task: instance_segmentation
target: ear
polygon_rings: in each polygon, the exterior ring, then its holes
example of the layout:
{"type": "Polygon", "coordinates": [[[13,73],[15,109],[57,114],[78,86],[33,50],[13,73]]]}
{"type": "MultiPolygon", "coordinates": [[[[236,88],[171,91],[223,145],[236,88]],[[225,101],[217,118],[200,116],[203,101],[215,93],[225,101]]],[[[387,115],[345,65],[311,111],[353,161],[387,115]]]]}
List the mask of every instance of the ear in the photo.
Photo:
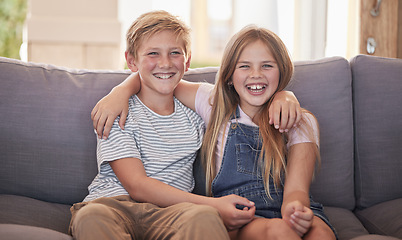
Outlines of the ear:
{"type": "Polygon", "coordinates": [[[188,70],[190,66],[191,60],[191,54],[189,54],[186,64],[186,68],[185,71],[189,71],[188,70]]]}
{"type": "Polygon", "coordinates": [[[129,69],[133,72],[137,72],[138,70],[138,68],[135,63],[135,59],[133,55],[126,51],[125,54],[126,62],[129,69]]]}

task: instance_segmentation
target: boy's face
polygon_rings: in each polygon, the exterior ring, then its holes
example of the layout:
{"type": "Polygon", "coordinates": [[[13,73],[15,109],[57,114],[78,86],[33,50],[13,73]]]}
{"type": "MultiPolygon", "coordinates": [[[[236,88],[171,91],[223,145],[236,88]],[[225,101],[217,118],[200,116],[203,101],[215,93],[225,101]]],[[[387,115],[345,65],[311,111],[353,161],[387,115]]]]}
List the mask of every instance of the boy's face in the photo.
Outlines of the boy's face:
{"type": "Polygon", "coordinates": [[[157,95],[172,95],[175,88],[183,76],[185,71],[187,71],[190,64],[190,57],[187,60],[183,40],[179,38],[170,30],[166,30],[155,34],[145,39],[140,43],[142,45],[138,48],[136,60],[131,54],[126,53],[126,58],[128,66],[133,72],[139,71],[141,79],[141,92],[148,94],[157,95]]]}

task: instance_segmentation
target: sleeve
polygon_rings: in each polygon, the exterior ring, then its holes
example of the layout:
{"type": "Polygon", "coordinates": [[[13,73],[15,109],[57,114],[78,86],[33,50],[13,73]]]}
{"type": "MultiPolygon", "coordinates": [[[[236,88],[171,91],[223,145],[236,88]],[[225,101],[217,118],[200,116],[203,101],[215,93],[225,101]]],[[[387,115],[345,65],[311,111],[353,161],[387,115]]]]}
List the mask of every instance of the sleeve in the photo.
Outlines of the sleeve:
{"type": "Polygon", "coordinates": [[[111,129],[108,139],[97,139],[97,155],[98,167],[107,162],[108,162],[124,158],[136,158],[141,159],[140,153],[133,133],[133,125],[131,120],[132,118],[130,111],[126,121],[125,131],[119,127],[119,117],[115,120],[111,129]]]}
{"type": "Polygon", "coordinates": [[[214,85],[207,83],[202,83],[198,89],[196,94],[195,103],[195,107],[196,111],[201,117],[208,126],[209,119],[211,114],[212,105],[211,107],[210,101],[210,97],[213,91],[214,85]]]}
{"type": "Polygon", "coordinates": [[[301,125],[297,127],[292,128],[289,132],[288,137],[288,141],[287,146],[288,148],[293,145],[300,143],[311,142],[315,142],[319,148],[319,134],[318,123],[316,119],[312,114],[308,113],[303,113],[304,125],[301,125]],[[309,131],[313,131],[311,135],[309,131]],[[307,123],[309,126],[308,128],[306,125],[307,123]]]}

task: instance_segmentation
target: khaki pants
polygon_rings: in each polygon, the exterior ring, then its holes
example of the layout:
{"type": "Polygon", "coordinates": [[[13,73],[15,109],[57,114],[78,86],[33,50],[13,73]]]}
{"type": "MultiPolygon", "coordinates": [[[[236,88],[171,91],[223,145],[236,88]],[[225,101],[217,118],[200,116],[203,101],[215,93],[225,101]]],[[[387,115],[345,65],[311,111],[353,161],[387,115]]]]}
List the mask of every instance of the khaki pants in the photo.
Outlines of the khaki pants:
{"type": "Polygon", "coordinates": [[[208,206],[185,203],[178,204],[164,208],[148,203],[137,203],[128,196],[116,196],[118,197],[100,198],[90,202],[78,203],[71,207],[72,217],[69,230],[74,239],[83,239],[87,240],[94,239],[98,240],[103,239],[178,239],[190,240],[205,239],[209,240],[218,239],[229,239],[227,231],[216,209],[208,206]]]}

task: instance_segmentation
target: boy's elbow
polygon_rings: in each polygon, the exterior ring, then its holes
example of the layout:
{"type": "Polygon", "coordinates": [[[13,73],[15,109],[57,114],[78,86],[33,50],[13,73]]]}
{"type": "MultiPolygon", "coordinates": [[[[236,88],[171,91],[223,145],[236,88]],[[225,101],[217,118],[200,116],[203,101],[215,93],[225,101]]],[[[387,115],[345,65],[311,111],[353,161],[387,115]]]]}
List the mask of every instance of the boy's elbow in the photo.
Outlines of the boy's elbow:
{"type": "Polygon", "coordinates": [[[147,183],[147,179],[145,179],[149,177],[144,177],[144,180],[143,178],[139,179],[137,179],[130,184],[124,187],[129,194],[132,199],[138,202],[148,202],[148,195],[147,191],[149,188],[146,183],[147,183]]]}

